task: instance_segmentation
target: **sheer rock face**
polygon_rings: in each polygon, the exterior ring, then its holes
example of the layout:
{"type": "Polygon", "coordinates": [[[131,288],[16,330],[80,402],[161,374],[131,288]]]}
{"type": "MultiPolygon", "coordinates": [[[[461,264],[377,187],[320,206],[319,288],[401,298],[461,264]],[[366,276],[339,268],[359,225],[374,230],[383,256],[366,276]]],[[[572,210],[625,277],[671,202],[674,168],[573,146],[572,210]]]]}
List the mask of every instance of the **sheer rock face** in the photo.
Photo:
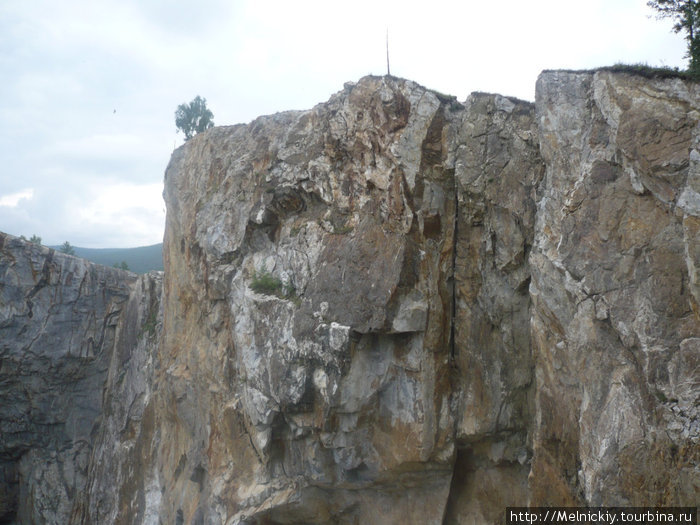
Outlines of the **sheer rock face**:
{"type": "Polygon", "coordinates": [[[125,304],[138,277],[127,272],[100,266],[0,233],[0,407],[0,520],[16,520],[21,523],[68,523],[78,494],[84,493],[93,441],[92,433],[97,427],[98,417],[102,410],[102,392],[113,351],[125,329],[125,304]]]}
{"type": "Polygon", "coordinates": [[[531,453],[527,437],[531,422],[533,395],[533,363],[530,345],[529,254],[534,236],[536,189],[545,171],[538,151],[537,130],[533,104],[494,95],[474,94],[467,99],[465,117],[457,139],[456,176],[459,197],[455,254],[456,307],[453,356],[456,369],[456,437],[459,448],[446,523],[502,523],[505,507],[527,501],[527,478],[531,453]]]}
{"type": "Polygon", "coordinates": [[[541,75],[536,91],[542,157],[547,167],[537,211],[535,242],[530,259],[533,277],[529,292],[533,302],[531,327],[536,363],[536,416],[533,430],[535,454],[530,477],[531,501],[537,504],[637,505],[671,505],[696,501],[700,492],[698,428],[698,384],[700,380],[700,328],[698,304],[698,224],[700,87],[696,84],[674,80],[652,81],[628,75],[552,72],[541,75]]]}
{"type": "Polygon", "coordinates": [[[76,523],[153,523],[153,516],[146,512],[160,494],[160,489],[145,472],[150,472],[146,466],[152,461],[149,453],[152,442],[157,439],[154,426],[154,387],[160,366],[157,349],[162,332],[162,310],[161,305],[163,272],[151,272],[139,277],[132,287],[131,294],[125,304],[104,385],[104,396],[100,421],[94,433],[85,491],[77,501],[72,521],[76,523]],[[130,496],[128,503],[124,501],[124,493],[130,496]]]}
{"type": "Polygon", "coordinates": [[[539,78],[536,105],[496,95],[474,94],[463,104],[403,79],[366,77],[312,110],[262,117],[249,124],[211,129],[176,150],[166,171],[165,196],[168,210],[164,248],[165,275],[133,276],[2,237],[1,397],[0,513],[39,523],[312,524],[503,523],[504,506],[534,504],[633,505],[694,505],[699,496],[698,361],[700,353],[700,262],[699,87],[679,80],[649,80],[623,74],[549,72],[539,78]],[[67,336],[55,320],[73,327],[67,336]],[[49,425],[46,406],[56,407],[49,425]]]}
{"type": "Polygon", "coordinates": [[[307,523],[406,522],[441,523],[452,474],[454,423],[450,402],[449,344],[453,303],[452,278],[455,196],[452,142],[461,118],[461,105],[407,81],[367,77],[312,110],[262,117],[247,126],[220,128],[194,139],[175,154],[166,174],[166,200],[169,210],[165,243],[166,281],[163,356],[168,388],[162,400],[173,416],[161,420],[161,435],[179,436],[158,448],[168,520],[175,520],[179,511],[187,522],[195,517],[228,523],[307,523]]]}

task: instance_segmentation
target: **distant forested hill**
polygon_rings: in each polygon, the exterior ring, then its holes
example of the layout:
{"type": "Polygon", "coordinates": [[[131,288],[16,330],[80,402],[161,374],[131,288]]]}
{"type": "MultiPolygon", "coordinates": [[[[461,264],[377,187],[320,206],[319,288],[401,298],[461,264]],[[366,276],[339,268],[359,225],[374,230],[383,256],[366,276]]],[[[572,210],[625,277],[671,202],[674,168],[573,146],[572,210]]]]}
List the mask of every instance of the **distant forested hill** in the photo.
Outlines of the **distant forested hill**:
{"type": "MultiPolygon", "coordinates": [[[[129,270],[135,273],[146,273],[152,270],[163,270],[162,247],[162,243],[141,247],[120,249],[116,248],[97,249],[83,248],[74,245],[75,255],[105,266],[112,266],[126,262],[129,270]]],[[[52,246],[56,249],[60,249],[60,246],[52,246]]]]}

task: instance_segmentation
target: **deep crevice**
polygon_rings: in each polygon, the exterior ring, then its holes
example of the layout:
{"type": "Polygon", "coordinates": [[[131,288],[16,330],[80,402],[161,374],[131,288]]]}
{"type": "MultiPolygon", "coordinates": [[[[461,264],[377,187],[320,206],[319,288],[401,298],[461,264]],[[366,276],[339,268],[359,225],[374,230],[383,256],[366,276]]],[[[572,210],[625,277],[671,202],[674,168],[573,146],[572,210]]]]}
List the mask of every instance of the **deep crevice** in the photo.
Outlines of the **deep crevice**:
{"type": "Polygon", "coordinates": [[[456,354],[455,324],[457,304],[456,269],[458,232],[459,216],[459,209],[458,186],[456,174],[453,172],[454,211],[452,241],[451,285],[452,302],[451,309],[450,328],[449,345],[450,359],[454,361],[456,354]]]}

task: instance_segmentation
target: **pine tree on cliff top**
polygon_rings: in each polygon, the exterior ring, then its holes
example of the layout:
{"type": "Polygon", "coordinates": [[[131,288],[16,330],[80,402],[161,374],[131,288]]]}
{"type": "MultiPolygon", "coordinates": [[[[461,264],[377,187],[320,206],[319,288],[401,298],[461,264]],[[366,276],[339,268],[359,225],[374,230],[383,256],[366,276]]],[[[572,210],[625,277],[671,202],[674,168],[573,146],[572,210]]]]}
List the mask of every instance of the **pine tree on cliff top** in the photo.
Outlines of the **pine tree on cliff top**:
{"type": "Polygon", "coordinates": [[[206,130],[214,126],[213,118],[213,114],[206,106],[206,99],[197,95],[189,104],[185,103],[179,105],[175,113],[176,124],[178,131],[182,131],[185,135],[185,141],[190,139],[196,134],[206,130]]]}

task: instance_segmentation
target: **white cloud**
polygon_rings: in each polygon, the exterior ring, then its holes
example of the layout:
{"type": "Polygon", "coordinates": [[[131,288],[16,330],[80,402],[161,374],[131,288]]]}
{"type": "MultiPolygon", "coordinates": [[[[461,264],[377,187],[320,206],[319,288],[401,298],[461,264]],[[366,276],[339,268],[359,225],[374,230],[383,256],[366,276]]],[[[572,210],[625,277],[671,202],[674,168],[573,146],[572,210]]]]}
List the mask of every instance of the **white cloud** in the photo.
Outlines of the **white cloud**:
{"type": "Polygon", "coordinates": [[[162,183],[140,184],[120,183],[103,186],[95,186],[90,190],[91,198],[75,210],[72,220],[86,230],[94,232],[103,231],[99,239],[86,239],[74,242],[77,246],[96,247],[105,245],[116,247],[141,246],[162,242],[165,218],[165,207],[162,197],[163,187],[162,183]]]}
{"type": "Polygon", "coordinates": [[[30,188],[15,193],[4,195],[0,195],[0,207],[4,207],[15,208],[19,205],[22,200],[29,200],[33,198],[34,194],[34,190],[30,188]]]}
{"type": "Polygon", "coordinates": [[[141,209],[149,213],[161,214],[163,206],[162,194],[163,190],[163,184],[133,184],[122,183],[103,186],[96,186],[92,188],[92,200],[79,209],[76,215],[80,221],[99,222],[107,223],[111,220],[117,218],[123,218],[124,210],[137,210],[141,209]]]}

